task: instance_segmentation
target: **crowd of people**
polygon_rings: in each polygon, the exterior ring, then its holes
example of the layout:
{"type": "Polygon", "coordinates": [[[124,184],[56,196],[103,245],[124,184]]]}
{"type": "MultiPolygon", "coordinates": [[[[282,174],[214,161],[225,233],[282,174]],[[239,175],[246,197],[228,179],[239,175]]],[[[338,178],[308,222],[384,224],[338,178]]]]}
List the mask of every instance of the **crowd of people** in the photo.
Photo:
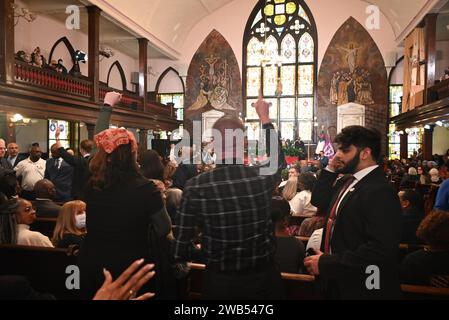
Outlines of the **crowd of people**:
{"type": "MultiPolygon", "coordinates": [[[[155,150],[140,150],[132,133],[122,128],[108,129],[113,106],[120,100],[119,95],[110,93],[106,97],[97,122],[94,141],[81,141],[77,155],[63,148],[58,140],[51,148],[51,158],[43,161],[40,146],[32,146],[28,157],[22,157],[16,143],[0,140],[0,243],[63,248],[75,245],[80,248],[79,265],[81,269],[82,298],[120,297],[145,299],[154,296],[143,292],[155,292],[155,299],[178,299],[177,280],[186,276],[189,261],[205,263],[202,297],[206,299],[279,299],[283,297],[280,272],[305,273],[317,276],[323,281],[323,292],[327,298],[398,298],[400,281],[448,287],[449,263],[449,194],[448,153],[426,162],[418,152],[410,159],[380,161],[380,133],[357,125],[346,128],[335,138],[336,154],[331,160],[321,154],[311,161],[301,160],[286,168],[280,142],[277,149],[270,148],[268,133],[266,156],[269,161],[277,163],[277,170],[269,174],[262,174],[264,166],[245,166],[236,149],[236,141],[225,143],[225,129],[245,129],[242,121],[235,116],[225,115],[214,124],[215,132],[222,133],[213,139],[223,139],[220,162],[213,148],[202,154],[202,165],[194,162],[195,150],[185,147],[179,155],[175,155],[173,146],[169,154],[160,156],[155,150]],[[364,288],[365,266],[375,264],[381,268],[381,290],[370,291],[364,288]],[[52,239],[31,228],[37,217],[57,217],[52,239]],[[399,265],[397,260],[399,243],[424,244],[423,249],[410,254],[399,265]],[[139,284],[120,292],[113,278],[121,284],[124,280],[119,274],[136,272],[139,284]],[[298,237],[311,237],[306,246],[298,237]],[[152,264],[140,270],[144,260],[152,264]],[[401,278],[397,278],[397,269],[401,269],[401,278]]],[[[264,131],[275,130],[269,119],[268,104],[260,98],[255,105],[264,131]]]]}

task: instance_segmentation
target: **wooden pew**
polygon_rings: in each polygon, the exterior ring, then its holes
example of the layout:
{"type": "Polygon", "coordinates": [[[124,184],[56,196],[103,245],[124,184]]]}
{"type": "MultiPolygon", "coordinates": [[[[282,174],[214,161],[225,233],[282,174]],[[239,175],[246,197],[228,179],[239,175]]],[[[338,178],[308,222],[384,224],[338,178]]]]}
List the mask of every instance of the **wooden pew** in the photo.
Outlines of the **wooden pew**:
{"type": "Polygon", "coordinates": [[[414,285],[402,284],[401,289],[404,296],[404,299],[409,300],[441,300],[439,299],[449,300],[449,288],[441,288],[426,286],[414,285]]]}
{"type": "Polygon", "coordinates": [[[0,266],[0,275],[20,275],[25,276],[36,291],[43,293],[51,293],[58,299],[76,299],[79,290],[68,290],[66,287],[66,280],[69,274],[66,274],[66,268],[71,265],[77,265],[77,250],[72,247],[68,249],[60,249],[52,248],[2,244],[0,247],[0,255],[1,259],[0,266]]]}
{"type": "MultiPolygon", "coordinates": [[[[301,274],[281,273],[284,290],[284,298],[291,300],[314,300],[320,298],[315,289],[315,277],[313,276],[301,274]]],[[[184,298],[194,300],[201,299],[203,275],[205,268],[205,264],[189,263],[190,271],[187,283],[187,289],[188,291],[184,298]]]]}
{"type": "MultiPolygon", "coordinates": [[[[323,299],[316,287],[315,278],[314,276],[302,274],[282,273],[281,274],[284,287],[285,299],[290,300],[314,300],[323,299]]],[[[449,288],[439,288],[424,286],[402,284],[401,289],[405,300],[414,300],[418,299],[423,300],[449,299],[449,288]]],[[[205,269],[205,264],[189,263],[190,271],[186,286],[187,293],[183,298],[195,300],[201,299],[202,285],[202,276],[205,269]]]]}
{"type": "Polygon", "coordinates": [[[52,238],[54,229],[56,225],[57,218],[49,217],[37,217],[34,223],[30,225],[30,229],[33,231],[37,231],[43,234],[51,239],[52,238]]]}

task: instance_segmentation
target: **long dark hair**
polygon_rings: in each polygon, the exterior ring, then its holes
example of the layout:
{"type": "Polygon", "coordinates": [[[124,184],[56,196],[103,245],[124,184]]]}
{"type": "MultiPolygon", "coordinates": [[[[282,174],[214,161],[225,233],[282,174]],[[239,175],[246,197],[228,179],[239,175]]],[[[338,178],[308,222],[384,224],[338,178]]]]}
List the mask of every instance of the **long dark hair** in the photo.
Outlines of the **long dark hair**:
{"type": "Polygon", "coordinates": [[[92,174],[88,184],[91,188],[98,190],[102,190],[126,186],[131,184],[140,178],[143,178],[137,165],[135,153],[131,151],[131,144],[120,145],[120,146],[110,154],[106,153],[101,147],[90,162],[89,168],[92,174]]]}
{"type": "Polygon", "coordinates": [[[157,151],[153,150],[146,150],[141,153],[140,159],[141,171],[144,176],[149,179],[154,179],[164,181],[164,167],[162,163],[159,155],[157,151]]]}
{"type": "Polygon", "coordinates": [[[17,223],[16,222],[15,213],[18,207],[18,203],[17,199],[13,198],[9,199],[6,195],[0,192],[0,244],[17,244],[17,232],[16,227],[17,223]]]}

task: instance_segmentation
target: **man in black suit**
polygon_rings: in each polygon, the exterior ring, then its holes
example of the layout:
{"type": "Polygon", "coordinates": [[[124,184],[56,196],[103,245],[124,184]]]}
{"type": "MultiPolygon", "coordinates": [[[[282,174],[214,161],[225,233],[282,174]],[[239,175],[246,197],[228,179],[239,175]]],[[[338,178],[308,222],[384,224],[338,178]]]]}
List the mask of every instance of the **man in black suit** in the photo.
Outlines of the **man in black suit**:
{"type": "Polygon", "coordinates": [[[36,215],[39,217],[58,217],[61,206],[57,205],[53,200],[56,194],[56,190],[54,185],[49,179],[43,179],[35,183],[33,191],[36,195],[36,199],[32,202],[36,210],[36,215]]]}
{"type": "Polygon", "coordinates": [[[63,146],[59,143],[56,144],[58,153],[61,158],[67,163],[73,167],[72,192],[72,199],[84,199],[84,188],[89,178],[88,160],[92,151],[95,143],[91,140],[83,140],[80,144],[80,155],[74,156],[67,152],[63,146]]]}
{"type": "Polygon", "coordinates": [[[400,299],[400,288],[396,261],[401,232],[400,228],[401,206],[397,195],[386,179],[383,170],[377,164],[380,155],[381,141],[380,133],[360,126],[351,126],[343,129],[335,141],[338,145],[338,151],[327,167],[322,171],[312,194],[312,204],[328,214],[322,237],[321,250],[305,259],[304,264],[310,274],[317,276],[321,279],[327,297],[339,299],[400,299]],[[345,175],[339,178],[339,173],[345,175]]]}
{"type": "Polygon", "coordinates": [[[52,158],[48,159],[46,163],[45,178],[52,181],[56,188],[56,199],[59,201],[68,201],[72,199],[72,184],[74,168],[69,164],[61,158],[57,145],[53,144],[51,147],[51,152],[52,158]]]}
{"type": "Polygon", "coordinates": [[[11,164],[12,168],[16,167],[17,164],[21,161],[26,159],[26,157],[22,155],[19,154],[19,147],[17,143],[13,142],[12,142],[7,145],[8,156],[7,159],[10,164],[11,164]]]}

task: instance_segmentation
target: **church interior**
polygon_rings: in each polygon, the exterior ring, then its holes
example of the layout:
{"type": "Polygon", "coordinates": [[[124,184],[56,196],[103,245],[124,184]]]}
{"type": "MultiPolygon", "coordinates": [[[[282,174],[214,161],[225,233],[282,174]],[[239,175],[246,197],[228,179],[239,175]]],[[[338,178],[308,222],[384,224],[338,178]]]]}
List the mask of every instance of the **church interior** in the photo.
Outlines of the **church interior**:
{"type": "Polygon", "coordinates": [[[115,0],[0,0],[0,299],[202,300],[207,299],[297,300],[366,299],[440,300],[449,298],[449,1],[443,0],[115,0]],[[216,135],[229,128],[244,131],[243,151],[229,152],[216,135]],[[271,179],[251,171],[274,161],[275,152],[277,170],[271,179]],[[263,295],[255,283],[270,284],[271,294],[263,295]],[[276,148],[268,145],[266,130],[273,131],[276,148]],[[226,161],[242,161],[244,170],[226,161]],[[336,181],[324,188],[325,179],[336,181]],[[388,271],[397,270],[395,279],[388,271]]]}

